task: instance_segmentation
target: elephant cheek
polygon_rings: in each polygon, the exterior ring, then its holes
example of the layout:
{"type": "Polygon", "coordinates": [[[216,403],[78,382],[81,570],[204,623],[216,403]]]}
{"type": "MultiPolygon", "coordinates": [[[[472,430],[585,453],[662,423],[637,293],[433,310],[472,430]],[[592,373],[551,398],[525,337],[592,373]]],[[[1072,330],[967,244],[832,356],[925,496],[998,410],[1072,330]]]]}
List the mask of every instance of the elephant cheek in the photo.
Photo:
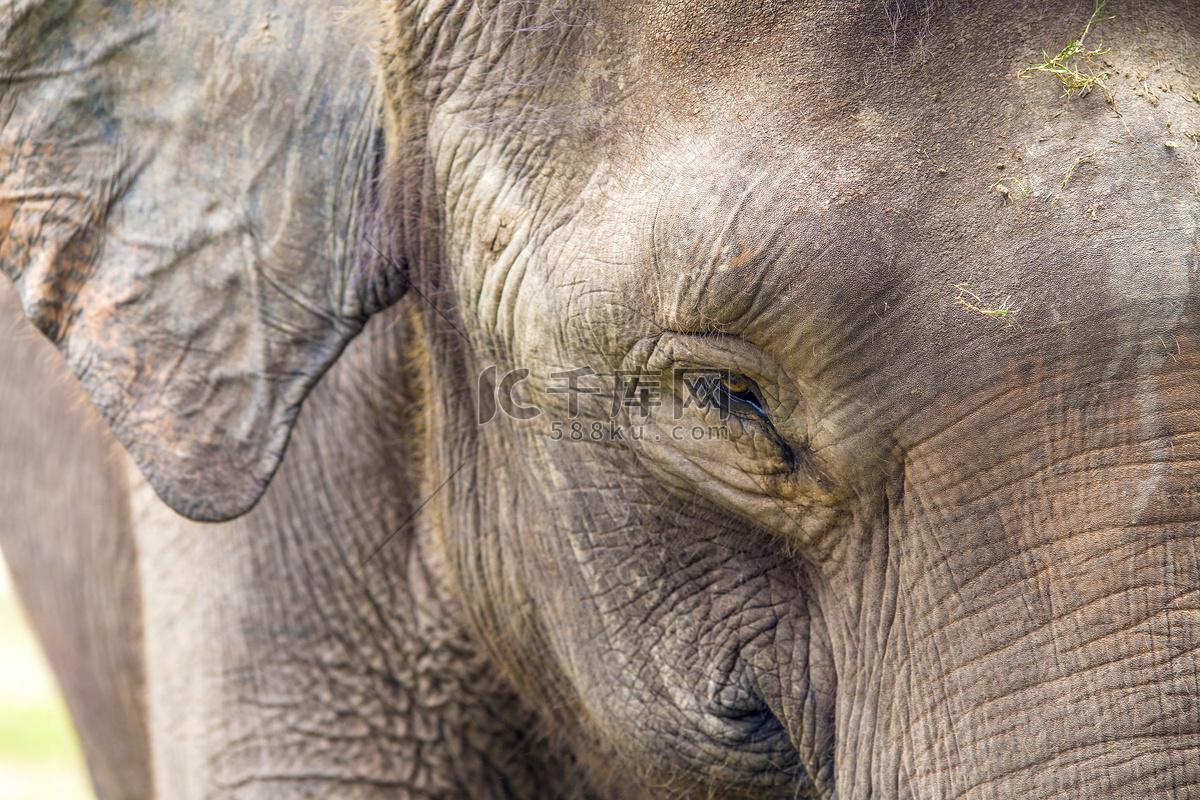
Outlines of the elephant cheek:
{"type": "Polygon", "coordinates": [[[867,582],[867,593],[885,610],[857,640],[883,643],[858,653],[858,663],[873,665],[855,690],[839,685],[838,793],[855,797],[856,788],[908,782],[912,797],[1169,796],[1183,786],[1200,787],[1200,656],[1200,567],[1196,554],[1200,538],[1200,411],[1200,358],[1180,352],[1154,354],[1157,336],[1129,358],[1124,372],[1081,363],[1036,371],[984,404],[975,396],[943,409],[906,454],[902,484],[891,499],[882,580],[867,582]],[[866,738],[864,720],[874,715],[873,738],[866,738]]]}

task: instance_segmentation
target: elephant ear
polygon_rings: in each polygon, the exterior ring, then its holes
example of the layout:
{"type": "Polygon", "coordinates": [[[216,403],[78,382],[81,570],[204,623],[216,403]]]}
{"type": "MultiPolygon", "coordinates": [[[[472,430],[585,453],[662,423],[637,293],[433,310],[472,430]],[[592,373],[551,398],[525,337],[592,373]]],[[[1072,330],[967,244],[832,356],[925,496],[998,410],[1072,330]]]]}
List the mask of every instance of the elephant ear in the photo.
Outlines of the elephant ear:
{"type": "Polygon", "coordinates": [[[404,274],[383,253],[391,250],[372,226],[377,166],[383,149],[377,57],[381,26],[373,7],[291,0],[10,0],[0,19],[0,268],[16,285],[26,313],[58,346],[113,429],[163,499],[185,516],[201,520],[229,519],[254,505],[279,463],[300,402],[373,311],[397,298],[404,285],[404,274]]]}

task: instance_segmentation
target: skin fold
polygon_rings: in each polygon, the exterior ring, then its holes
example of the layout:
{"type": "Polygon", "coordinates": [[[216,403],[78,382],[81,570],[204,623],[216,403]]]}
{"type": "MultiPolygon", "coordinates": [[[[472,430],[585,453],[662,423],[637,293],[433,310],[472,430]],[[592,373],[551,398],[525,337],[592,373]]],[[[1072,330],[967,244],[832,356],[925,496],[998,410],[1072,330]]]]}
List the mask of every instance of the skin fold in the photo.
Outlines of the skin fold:
{"type": "Polygon", "coordinates": [[[139,4],[29,0],[13,3],[0,31],[0,262],[30,320],[54,341],[81,382],[48,381],[15,359],[0,400],[6,432],[43,391],[75,409],[86,391],[132,461],[92,422],[97,442],[69,455],[67,411],[50,407],[2,456],[0,480],[70,462],[103,500],[49,478],[31,481],[23,516],[0,529],[28,607],[54,609],[66,585],[96,586],[104,613],[64,624],[62,612],[34,613],[79,725],[101,797],[923,798],[1200,796],[1198,428],[1200,13],[1187,1],[862,3],[858,2],[397,2],[324,8],[287,2],[139,4]],[[1030,69],[1088,28],[1076,67],[1102,81],[1085,97],[1030,69]],[[95,568],[85,550],[46,558],[71,532],[121,557],[95,568]],[[62,515],[63,496],[99,506],[85,526],[62,515]],[[612,377],[637,375],[642,394],[617,393],[612,377]],[[111,655],[98,673],[88,647],[111,655]]]}

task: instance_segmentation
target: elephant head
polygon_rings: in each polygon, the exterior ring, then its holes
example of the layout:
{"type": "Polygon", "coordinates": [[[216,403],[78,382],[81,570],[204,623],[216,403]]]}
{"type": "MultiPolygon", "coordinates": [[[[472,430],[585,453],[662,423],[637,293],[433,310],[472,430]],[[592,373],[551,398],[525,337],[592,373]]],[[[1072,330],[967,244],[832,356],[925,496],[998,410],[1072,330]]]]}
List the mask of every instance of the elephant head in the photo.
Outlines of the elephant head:
{"type": "Polygon", "coordinates": [[[533,3],[516,0],[402,0],[337,8],[275,0],[233,4],[27,0],[14,4],[1,35],[0,265],[21,291],[26,312],[58,345],[153,486],[177,511],[202,521],[230,518],[252,506],[272,476],[303,397],[373,311],[401,302],[417,399],[412,498],[439,584],[496,667],[576,757],[598,795],[608,797],[1168,797],[1200,791],[1200,468],[1200,257],[1196,144],[1200,137],[1200,11],[1181,1],[876,3],[872,0],[533,3]]]}

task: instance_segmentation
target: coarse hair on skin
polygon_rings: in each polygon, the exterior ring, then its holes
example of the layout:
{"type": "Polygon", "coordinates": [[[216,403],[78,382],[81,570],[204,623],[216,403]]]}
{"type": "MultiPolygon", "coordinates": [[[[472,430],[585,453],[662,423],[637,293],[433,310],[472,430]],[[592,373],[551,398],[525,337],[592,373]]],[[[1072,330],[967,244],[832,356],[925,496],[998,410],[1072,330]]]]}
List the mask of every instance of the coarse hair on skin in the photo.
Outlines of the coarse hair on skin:
{"type": "Polygon", "coordinates": [[[894,49],[904,40],[912,38],[919,49],[921,41],[928,30],[931,19],[938,4],[936,0],[883,0],[883,9],[891,30],[891,42],[894,49]]]}

